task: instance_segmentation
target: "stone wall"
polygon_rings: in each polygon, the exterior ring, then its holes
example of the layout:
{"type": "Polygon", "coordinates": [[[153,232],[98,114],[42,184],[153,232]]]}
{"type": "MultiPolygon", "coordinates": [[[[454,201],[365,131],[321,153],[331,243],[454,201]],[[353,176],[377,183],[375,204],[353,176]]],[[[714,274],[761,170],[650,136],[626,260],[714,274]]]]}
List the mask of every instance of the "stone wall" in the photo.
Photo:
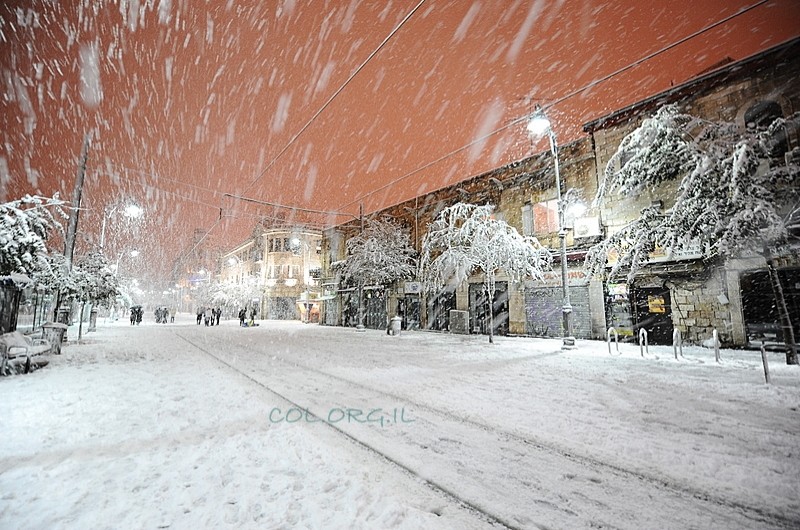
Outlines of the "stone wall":
{"type": "Polygon", "coordinates": [[[684,343],[691,344],[701,344],[712,337],[713,331],[717,330],[720,342],[725,345],[733,344],[730,301],[727,295],[724,280],[724,269],[717,269],[704,281],[694,281],[676,282],[671,286],[672,312],[674,328],[680,331],[684,343]]]}

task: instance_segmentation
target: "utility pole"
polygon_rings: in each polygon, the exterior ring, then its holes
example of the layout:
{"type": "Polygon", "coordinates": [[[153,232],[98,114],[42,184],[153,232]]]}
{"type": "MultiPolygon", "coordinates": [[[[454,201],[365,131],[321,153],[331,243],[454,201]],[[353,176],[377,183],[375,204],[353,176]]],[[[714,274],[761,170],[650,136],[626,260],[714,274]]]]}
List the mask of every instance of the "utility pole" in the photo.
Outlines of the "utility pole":
{"type": "Polygon", "coordinates": [[[72,265],[76,234],[77,230],[82,193],[89,147],[90,137],[88,132],[84,139],[78,171],[72,197],[72,210],[70,214],[68,229],[65,242],[65,249],[64,254],[71,270],[72,265]]]}
{"type": "MultiPolygon", "coordinates": [[[[64,254],[71,272],[72,266],[75,242],[84,180],[90,139],[90,134],[86,133],[83,144],[81,154],[78,171],[72,197],[71,209],[65,243],[64,254]]],[[[70,320],[69,315],[70,311],[68,309],[60,321],[59,316],[61,306],[61,293],[59,292],[56,297],[55,312],[54,319],[68,325],[70,320]]]]}

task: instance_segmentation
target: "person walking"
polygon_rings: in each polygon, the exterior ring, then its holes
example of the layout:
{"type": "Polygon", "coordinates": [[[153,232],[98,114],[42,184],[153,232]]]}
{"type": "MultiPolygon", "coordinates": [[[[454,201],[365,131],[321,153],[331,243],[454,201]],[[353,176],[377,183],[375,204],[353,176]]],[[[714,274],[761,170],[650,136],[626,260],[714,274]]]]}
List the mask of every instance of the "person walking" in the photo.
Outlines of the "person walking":
{"type": "Polygon", "coordinates": [[[197,320],[197,325],[200,325],[203,317],[204,312],[204,308],[203,307],[199,307],[197,310],[196,318],[197,320]]]}
{"type": "Polygon", "coordinates": [[[243,307],[239,312],[238,317],[239,315],[240,326],[243,327],[245,326],[246,312],[246,311],[243,307]]]}
{"type": "Polygon", "coordinates": [[[215,313],[216,325],[219,326],[219,323],[221,315],[221,308],[217,307],[215,311],[215,313]]]}

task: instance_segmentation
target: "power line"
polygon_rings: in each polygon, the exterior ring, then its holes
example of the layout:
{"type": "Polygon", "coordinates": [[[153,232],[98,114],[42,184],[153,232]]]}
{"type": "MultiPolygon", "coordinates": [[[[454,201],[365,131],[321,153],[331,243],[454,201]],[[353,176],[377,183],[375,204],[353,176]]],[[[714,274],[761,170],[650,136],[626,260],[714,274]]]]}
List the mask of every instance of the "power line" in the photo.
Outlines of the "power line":
{"type": "MultiPolygon", "coordinates": [[[[699,30],[637,60],[613,72],[593,81],[546,104],[543,108],[548,109],[637,66],[731,20],[769,2],[771,0],[762,0],[754,4],[746,7],[737,12],[711,24],[699,30]]],[[[461,152],[475,145],[528,119],[528,114],[516,118],[507,124],[484,135],[458,148],[375,189],[370,191],[343,205],[342,209],[362,201],[365,198],[371,196],[392,186],[461,152]]]]}
{"type": "Polygon", "coordinates": [[[266,173],[300,136],[346,87],[353,79],[384,46],[389,40],[406,22],[418,9],[426,0],[421,0],[400,22],[369,55],[347,79],[328,99],[322,106],[289,141],[286,145],[258,175],[244,188],[243,193],[249,191],[255,183],[259,181],[266,173]]]}
{"type": "Polygon", "coordinates": [[[258,200],[256,199],[225,193],[224,196],[239,200],[277,208],[288,209],[295,211],[333,216],[349,216],[357,219],[358,217],[351,214],[341,212],[318,210],[299,207],[289,206],[271,202],[258,200]]]}
{"type": "Polygon", "coordinates": [[[756,8],[769,2],[771,0],[762,0],[754,4],[744,8],[739,11],[701,29],[640,59],[609,74],[563,96],[544,106],[549,108],[581,93],[605,81],[639,65],[661,54],[690,40],[735,18],[756,8]]]}
{"type": "MultiPolygon", "coordinates": [[[[156,184],[158,181],[163,180],[169,181],[195,188],[201,191],[210,193],[217,196],[221,192],[210,189],[168,178],[138,170],[122,167],[124,166],[114,166],[116,167],[148,176],[153,177],[156,183],[150,184],[141,181],[137,184],[143,188],[151,189],[158,193],[163,193],[174,196],[188,202],[194,203],[214,209],[219,209],[219,206],[208,203],[186,196],[174,191],[170,191],[156,184]]],[[[102,172],[97,173],[110,178],[112,176],[102,172]]]]}

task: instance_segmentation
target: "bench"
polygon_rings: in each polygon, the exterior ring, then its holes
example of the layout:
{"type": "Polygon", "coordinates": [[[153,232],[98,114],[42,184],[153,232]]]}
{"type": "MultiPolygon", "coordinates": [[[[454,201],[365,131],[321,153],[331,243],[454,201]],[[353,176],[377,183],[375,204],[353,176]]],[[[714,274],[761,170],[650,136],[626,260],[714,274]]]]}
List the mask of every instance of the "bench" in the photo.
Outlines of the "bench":
{"type": "Polygon", "coordinates": [[[53,346],[47,340],[41,339],[35,339],[16,331],[0,335],[0,355],[2,358],[0,361],[0,374],[4,375],[20,365],[24,366],[24,373],[29,373],[31,366],[31,358],[40,355],[52,352],[53,346]]]}

